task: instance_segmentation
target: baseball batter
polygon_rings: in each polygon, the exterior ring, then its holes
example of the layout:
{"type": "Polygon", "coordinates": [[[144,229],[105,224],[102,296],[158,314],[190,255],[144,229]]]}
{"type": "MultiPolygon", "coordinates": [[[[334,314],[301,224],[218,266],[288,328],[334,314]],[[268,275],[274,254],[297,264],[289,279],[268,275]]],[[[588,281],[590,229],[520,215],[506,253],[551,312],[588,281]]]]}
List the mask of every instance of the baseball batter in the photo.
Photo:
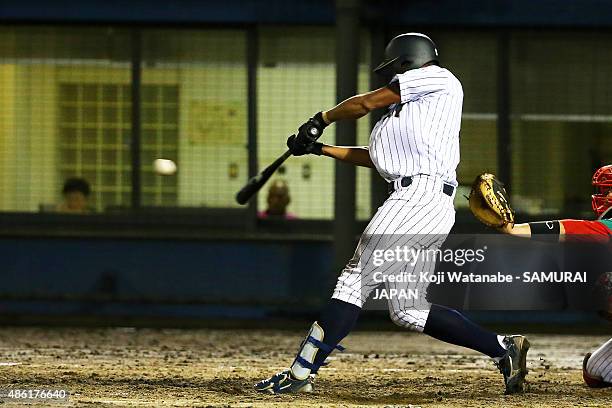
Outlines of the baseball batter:
{"type": "MultiPolygon", "coordinates": [[[[612,238],[612,165],[608,165],[599,169],[593,174],[592,183],[597,193],[592,195],[592,208],[597,217],[596,221],[566,219],[518,224],[505,226],[501,230],[508,234],[535,239],[568,241],[575,240],[590,240],[609,243],[612,238]]],[[[594,387],[607,387],[612,386],[612,338],[592,353],[587,353],[583,361],[583,377],[587,385],[594,387]]],[[[612,310],[608,310],[609,314],[612,310]]]]}
{"type": "MultiPolygon", "coordinates": [[[[428,36],[417,33],[406,33],[393,38],[385,49],[385,61],[374,71],[393,79],[385,87],[349,98],[330,110],[317,113],[299,128],[298,133],[288,139],[287,144],[294,155],[314,154],[326,156],[357,165],[375,168],[389,182],[390,195],[374,216],[364,231],[355,254],[339,276],[332,298],[322,312],[319,320],[313,323],[290,368],[256,384],[256,390],[272,393],[309,392],[313,390],[313,379],[333,349],[344,349],[338,344],[352,329],[362,307],[373,289],[380,284],[374,278],[377,269],[372,256],[374,249],[395,248],[398,244],[415,249],[435,249],[442,245],[455,220],[453,201],[457,184],[456,169],[459,162],[459,137],[463,97],[462,84],[451,72],[440,66],[437,47],[428,36]],[[357,119],[378,108],[387,108],[386,113],[373,129],[368,147],[345,147],[325,145],[315,141],[327,125],[336,121],[357,119]]],[[[507,393],[521,391],[526,373],[525,359],[529,344],[523,336],[499,336],[476,325],[457,311],[426,302],[427,283],[421,282],[411,283],[385,281],[386,288],[401,290],[418,290],[419,298],[397,297],[387,299],[392,322],[408,329],[424,333],[443,341],[473,349],[490,356],[503,374],[507,393]]],[[[434,270],[435,262],[417,258],[414,263],[401,266],[410,272],[426,274],[434,270]]]]}

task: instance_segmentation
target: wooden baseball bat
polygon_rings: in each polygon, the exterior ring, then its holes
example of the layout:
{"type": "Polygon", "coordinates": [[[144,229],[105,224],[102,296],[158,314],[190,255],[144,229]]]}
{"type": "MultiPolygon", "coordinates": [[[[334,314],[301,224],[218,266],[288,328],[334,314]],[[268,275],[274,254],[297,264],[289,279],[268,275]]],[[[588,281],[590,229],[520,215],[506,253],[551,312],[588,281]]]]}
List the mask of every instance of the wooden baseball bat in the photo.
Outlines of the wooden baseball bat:
{"type": "Polygon", "coordinates": [[[283,164],[285,160],[291,156],[291,151],[287,150],[271,164],[255,176],[250,179],[245,185],[236,195],[236,201],[242,205],[246,204],[263,186],[277,169],[283,164]]]}

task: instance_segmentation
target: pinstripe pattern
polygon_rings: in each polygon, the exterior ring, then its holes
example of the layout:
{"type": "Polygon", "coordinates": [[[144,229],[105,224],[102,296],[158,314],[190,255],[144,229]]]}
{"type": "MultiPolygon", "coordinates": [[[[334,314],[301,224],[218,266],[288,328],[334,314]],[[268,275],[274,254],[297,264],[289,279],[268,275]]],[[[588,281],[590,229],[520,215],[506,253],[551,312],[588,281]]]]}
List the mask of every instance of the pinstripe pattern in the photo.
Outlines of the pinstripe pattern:
{"type": "MultiPolygon", "coordinates": [[[[354,255],[340,275],[332,297],[362,307],[370,294],[380,283],[374,279],[378,271],[392,276],[405,272],[418,276],[420,272],[429,273],[434,272],[435,260],[420,259],[413,264],[392,262],[378,266],[374,264],[373,251],[399,247],[416,249],[436,249],[441,246],[454,223],[455,215],[452,198],[442,192],[443,183],[457,186],[456,169],[459,162],[459,136],[463,95],[461,84],[448,70],[435,66],[407,71],[393,79],[399,82],[401,103],[390,106],[388,112],[376,125],[371,133],[369,150],[372,161],[383,178],[394,183],[396,190],[378,210],[364,231],[354,255]],[[413,177],[412,185],[404,188],[397,183],[405,176],[413,177]]],[[[427,283],[417,279],[417,282],[385,282],[386,290],[417,289],[419,296],[418,300],[395,296],[387,300],[391,319],[398,325],[417,331],[423,331],[429,312],[430,305],[426,300],[427,283]]]]}
{"type": "Polygon", "coordinates": [[[376,125],[372,132],[369,145],[371,158],[379,173],[389,182],[401,177],[426,174],[437,176],[449,184],[457,187],[456,170],[460,158],[459,137],[463,96],[462,85],[451,72],[438,66],[429,66],[397,75],[395,80],[399,82],[402,103],[391,105],[388,112],[376,125]]]}
{"type": "MultiPolygon", "coordinates": [[[[362,307],[372,290],[380,284],[373,278],[376,272],[395,275],[402,271],[389,269],[400,267],[405,271],[414,273],[431,272],[435,266],[435,261],[418,261],[414,265],[393,263],[376,267],[373,262],[373,250],[399,247],[434,249],[440,247],[454,223],[455,215],[453,199],[442,192],[443,182],[438,178],[424,175],[414,176],[413,183],[406,188],[401,188],[395,191],[378,210],[363,233],[354,256],[345,268],[339,278],[332,297],[362,307]]],[[[426,300],[427,286],[425,282],[407,283],[386,282],[386,289],[419,289],[419,300],[391,298],[388,303],[391,319],[397,324],[413,330],[422,331],[426,322],[430,305],[426,300]]]]}
{"type": "Polygon", "coordinates": [[[612,338],[605,343],[593,352],[587,363],[587,370],[590,375],[596,377],[600,377],[604,382],[612,383],[612,338]]]}
{"type": "MultiPolygon", "coordinates": [[[[373,251],[396,248],[435,249],[441,246],[454,223],[455,215],[452,198],[442,192],[444,183],[457,186],[456,169],[459,162],[459,136],[463,95],[461,83],[447,70],[436,65],[408,71],[393,78],[399,82],[401,103],[390,106],[388,112],[376,125],[371,133],[369,150],[371,158],[379,173],[388,181],[394,183],[396,190],[378,210],[364,231],[354,255],[340,275],[332,297],[362,307],[370,294],[380,283],[374,278],[377,271],[390,275],[397,275],[406,272],[418,275],[422,272],[432,273],[435,267],[435,260],[420,259],[413,264],[392,262],[378,266],[374,264],[373,251]],[[398,182],[405,176],[413,177],[412,185],[404,188],[398,182]]],[[[417,289],[419,294],[418,300],[395,296],[387,300],[391,319],[398,325],[417,331],[423,331],[429,312],[430,305],[426,300],[427,282],[385,282],[386,289],[417,289]]]]}

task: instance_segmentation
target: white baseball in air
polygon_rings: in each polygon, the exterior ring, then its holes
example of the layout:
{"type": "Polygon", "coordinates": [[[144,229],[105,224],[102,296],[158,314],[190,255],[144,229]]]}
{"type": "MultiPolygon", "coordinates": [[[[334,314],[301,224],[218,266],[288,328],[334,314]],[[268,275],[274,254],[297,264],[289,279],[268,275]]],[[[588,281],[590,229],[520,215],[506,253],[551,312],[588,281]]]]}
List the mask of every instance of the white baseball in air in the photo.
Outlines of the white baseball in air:
{"type": "Polygon", "coordinates": [[[167,159],[156,159],[153,163],[153,167],[155,172],[160,175],[171,175],[175,174],[177,170],[177,166],[175,162],[171,160],[167,159]]]}

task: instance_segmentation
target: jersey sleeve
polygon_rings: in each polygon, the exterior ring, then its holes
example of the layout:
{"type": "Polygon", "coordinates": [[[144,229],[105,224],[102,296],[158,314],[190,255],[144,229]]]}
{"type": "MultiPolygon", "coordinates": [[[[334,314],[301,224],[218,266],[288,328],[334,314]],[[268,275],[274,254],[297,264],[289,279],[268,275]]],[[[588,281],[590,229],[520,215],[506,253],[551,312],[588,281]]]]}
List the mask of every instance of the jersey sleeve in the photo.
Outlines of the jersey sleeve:
{"type": "Polygon", "coordinates": [[[564,228],[567,241],[568,240],[577,241],[608,242],[612,237],[611,225],[600,220],[596,221],[582,220],[565,219],[560,221],[564,228]]]}
{"type": "Polygon", "coordinates": [[[414,69],[398,75],[394,78],[392,82],[396,80],[399,82],[401,101],[403,103],[411,102],[432,94],[446,91],[448,87],[449,79],[448,75],[441,69],[435,69],[420,68],[414,69]]]}

